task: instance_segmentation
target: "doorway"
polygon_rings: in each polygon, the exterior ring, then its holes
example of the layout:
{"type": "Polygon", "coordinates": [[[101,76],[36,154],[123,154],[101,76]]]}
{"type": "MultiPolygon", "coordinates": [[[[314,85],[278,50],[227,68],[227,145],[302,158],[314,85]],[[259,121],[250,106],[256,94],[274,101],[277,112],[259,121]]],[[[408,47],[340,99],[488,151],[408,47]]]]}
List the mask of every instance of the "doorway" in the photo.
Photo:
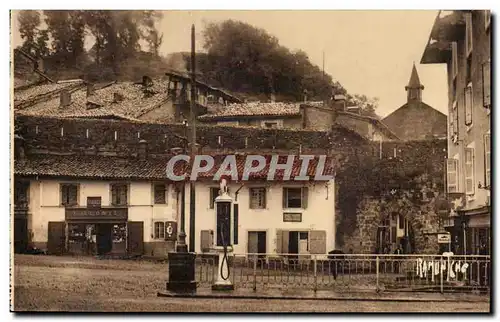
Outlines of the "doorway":
{"type": "Polygon", "coordinates": [[[21,218],[15,218],[14,221],[14,249],[15,253],[23,253],[27,250],[28,246],[28,227],[27,218],[23,217],[21,218]]]}
{"type": "Polygon", "coordinates": [[[96,224],[96,233],[97,255],[103,255],[111,252],[113,247],[113,225],[108,223],[96,224]]]}
{"type": "Polygon", "coordinates": [[[259,253],[258,257],[261,258],[265,258],[266,250],[267,250],[266,245],[266,240],[267,240],[265,231],[249,231],[248,234],[248,253],[259,253]]]}

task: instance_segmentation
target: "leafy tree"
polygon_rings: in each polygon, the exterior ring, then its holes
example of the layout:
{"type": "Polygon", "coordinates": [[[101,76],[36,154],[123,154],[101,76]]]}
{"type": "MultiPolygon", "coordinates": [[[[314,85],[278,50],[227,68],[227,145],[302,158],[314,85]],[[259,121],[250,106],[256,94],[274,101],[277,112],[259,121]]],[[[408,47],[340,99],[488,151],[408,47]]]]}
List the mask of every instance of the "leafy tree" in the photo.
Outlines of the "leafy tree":
{"type": "Polygon", "coordinates": [[[201,71],[219,85],[234,91],[252,92],[281,95],[291,100],[299,100],[303,98],[304,91],[306,91],[309,99],[326,99],[330,96],[333,83],[330,75],[324,75],[318,66],[312,64],[305,53],[301,51],[293,53],[287,48],[280,45],[277,38],[269,34],[264,30],[239,21],[227,20],[221,23],[209,23],[204,30],[204,47],[207,51],[208,56],[207,63],[200,66],[201,71]]]}
{"type": "Polygon", "coordinates": [[[41,16],[39,11],[33,10],[23,10],[19,12],[18,18],[19,28],[20,35],[23,40],[21,47],[25,52],[35,57],[46,56],[48,53],[47,43],[48,39],[48,35],[44,30],[40,30],[39,28],[41,24],[41,16]]]}
{"type": "Polygon", "coordinates": [[[371,117],[380,118],[376,113],[377,108],[379,99],[376,97],[370,98],[365,95],[357,94],[352,95],[347,93],[347,104],[350,106],[359,106],[362,115],[371,116],[371,117]]]}

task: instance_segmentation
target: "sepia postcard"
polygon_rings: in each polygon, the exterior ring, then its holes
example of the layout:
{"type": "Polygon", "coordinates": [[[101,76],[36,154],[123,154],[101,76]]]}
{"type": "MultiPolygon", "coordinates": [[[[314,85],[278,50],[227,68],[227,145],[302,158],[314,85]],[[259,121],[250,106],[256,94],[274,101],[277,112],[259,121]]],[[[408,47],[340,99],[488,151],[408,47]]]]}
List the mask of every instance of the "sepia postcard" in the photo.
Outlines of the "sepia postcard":
{"type": "Polygon", "coordinates": [[[491,313],[492,270],[491,179],[491,120],[492,12],[488,10],[350,10],[282,11],[68,10],[10,10],[11,159],[11,289],[10,308],[12,312],[351,312],[448,312],[491,313]]]}

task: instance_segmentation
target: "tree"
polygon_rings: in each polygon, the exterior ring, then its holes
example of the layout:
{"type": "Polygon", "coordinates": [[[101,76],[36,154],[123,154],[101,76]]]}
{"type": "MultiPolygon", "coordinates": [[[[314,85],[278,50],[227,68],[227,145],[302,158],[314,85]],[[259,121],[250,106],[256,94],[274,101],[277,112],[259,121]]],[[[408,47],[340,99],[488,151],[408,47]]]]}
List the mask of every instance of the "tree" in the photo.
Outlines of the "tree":
{"type": "Polygon", "coordinates": [[[199,67],[203,73],[211,76],[213,81],[218,85],[234,91],[273,94],[279,95],[290,100],[301,100],[305,89],[308,93],[309,99],[326,99],[330,96],[333,83],[330,75],[324,75],[318,66],[312,64],[305,53],[301,51],[293,53],[287,48],[280,45],[277,38],[269,34],[264,30],[239,21],[227,20],[220,23],[209,23],[205,28],[203,33],[204,39],[204,47],[207,51],[208,57],[208,62],[199,67]]]}
{"type": "Polygon", "coordinates": [[[348,106],[359,106],[362,115],[370,116],[378,119],[381,118],[377,115],[375,110],[377,109],[379,99],[376,97],[370,98],[365,95],[357,94],[352,95],[348,93],[346,97],[348,106]]]}
{"type": "Polygon", "coordinates": [[[25,52],[35,57],[46,56],[48,53],[47,43],[48,37],[47,33],[43,30],[39,29],[41,22],[41,16],[39,11],[33,10],[23,10],[19,12],[18,18],[19,28],[20,35],[23,40],[21,47],[25,52]]]}

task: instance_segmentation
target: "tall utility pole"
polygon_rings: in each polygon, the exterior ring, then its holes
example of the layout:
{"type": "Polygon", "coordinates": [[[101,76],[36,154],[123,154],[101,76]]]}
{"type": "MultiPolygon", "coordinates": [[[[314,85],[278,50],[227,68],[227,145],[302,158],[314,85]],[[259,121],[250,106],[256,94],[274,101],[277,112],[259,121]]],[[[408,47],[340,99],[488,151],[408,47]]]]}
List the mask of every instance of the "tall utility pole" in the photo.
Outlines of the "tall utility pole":
{"type": "MultiPolygon", "coordinates": [[[[166,284],[168,292],[185,293],[192,293],[196,291],[197,287],[197,283],[195,279],[195,260],[196,254],[194,253],[195,245],[195,189],[194,184],[190,179],[190,208],[189,253],[188,248],[185,242],[186,235],[184,231],[185,217],[185,190],[186,184],[183,182],[182,190],[181,231],[178,238],[177,252],[168,252],[169,278],[166,284]]],[[[193,24],[191,35],[191,43],[192,47],[191,56],[191,94],[190,109],[191,119],[189,125],[191,128],[191,135],[188,135],[188,127],[185,128],[188,141],[191,145],[185,147],[190,150],[191,161],[193,161],[196,152],[195,109],[196,92],[195,79],[195,30],[193,24]]]]}
{"type": "MultiPolygon", "coordinates": [[[[196,83],[195,74],[196,70],[195,51],[195,27],[193,23],[191,30],[191,88],[190,111],[190,115],[191,135],[189,136],[190,142],[190,159],[192,163],[196,154],[196,115],[195,111],[196,105],[196,83]]],[[[195,249],[195,186],[194,182],[190,180],[190,205],[189,238],[189,251],[194,253],[195,249]]]]}
{"type": "Polygon", "coordinates": [[[323,49],[323,55],[322,66],[323,80],[325,77],[325,68],[324,70],[325,62],[325,53],[323,49]]]}

